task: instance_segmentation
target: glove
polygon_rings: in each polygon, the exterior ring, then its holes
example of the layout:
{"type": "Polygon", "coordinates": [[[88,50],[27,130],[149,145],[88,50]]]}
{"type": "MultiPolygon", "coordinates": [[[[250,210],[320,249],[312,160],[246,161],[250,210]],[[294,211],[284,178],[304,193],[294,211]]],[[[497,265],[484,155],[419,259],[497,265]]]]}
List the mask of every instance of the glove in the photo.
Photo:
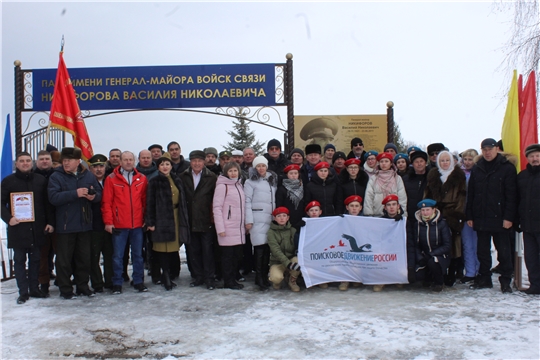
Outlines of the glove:
{"type": "Polygon", "coordinates": [[[307,223],[303,220],[300,220],[298,223],[299,227],[304,227],[306,224],[307,223]]]}
{"type": "Polygon", "coordinates": [[[289,270],[298,271],[300,270],[300,265],[298,263],[292,262],[287,266],[289,270]]]}
{"type": "Polygon", "coordinates": [[[398,214],[394,217],[395,221],[401,221],[403,218],[404,217],[400,214],[398,214]]]}
{"type": "Polygon", "coordinates": [[[340,217],[344,218],[344,214],[339,214],[340,217]]]}

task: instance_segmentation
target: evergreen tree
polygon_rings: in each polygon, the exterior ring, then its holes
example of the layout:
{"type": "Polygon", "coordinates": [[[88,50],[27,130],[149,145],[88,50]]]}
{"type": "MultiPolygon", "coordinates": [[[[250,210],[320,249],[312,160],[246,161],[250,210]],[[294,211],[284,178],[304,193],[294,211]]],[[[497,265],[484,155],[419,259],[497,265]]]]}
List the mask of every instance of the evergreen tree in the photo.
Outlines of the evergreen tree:
{"type": "Polygon", "coordinates": [[[257,140],[256,140],[254,132],[250,130],[248,122],[244,117],[240,116],[233,121],[233,131],[226,131],[232,138],[232,142],[228,142],[224,148],[229,151],[236,150],[242,150],[248,147],[252,147],[256,155],[261,155],[264,151],[264,144],[257,140]]]}

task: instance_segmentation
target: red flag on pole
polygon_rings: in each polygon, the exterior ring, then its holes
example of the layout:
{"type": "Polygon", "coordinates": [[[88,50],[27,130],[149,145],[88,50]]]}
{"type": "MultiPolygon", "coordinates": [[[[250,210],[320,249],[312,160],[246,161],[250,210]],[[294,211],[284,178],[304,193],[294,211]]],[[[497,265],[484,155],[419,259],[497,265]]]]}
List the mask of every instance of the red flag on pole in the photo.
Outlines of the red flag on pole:
{"type": "Polygon", "coordinates": [[[520,142],[521,170],[526,169],[527,161],[524,152],[527,146],[538,143],[537,106],[536,81],[535,73],[533,70],[529,76],[525,87],[522,92],[520,99],[520,142]]]}
{"type": "Polygon", "coordinates": [[[60,57],[59,61],[50,114],[50,125],[72,134],[74,142],[74,146],[80,148],[82,152],[82,157],[85,161],[89,159],[93,156],[93,151],[88,133],[77,102],[75,92],[73,87],[66,67],[63,58],[63,52],[60,52],[60,57]]]}

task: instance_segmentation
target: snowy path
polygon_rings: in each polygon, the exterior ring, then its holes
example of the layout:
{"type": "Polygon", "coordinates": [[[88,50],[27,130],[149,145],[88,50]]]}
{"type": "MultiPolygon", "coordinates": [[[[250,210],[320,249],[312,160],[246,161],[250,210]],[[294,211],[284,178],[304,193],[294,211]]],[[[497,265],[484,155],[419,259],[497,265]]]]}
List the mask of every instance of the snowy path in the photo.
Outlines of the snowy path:
{"type": "Polygon", "coordinates": [[[238,291],[219,289],[210,292],[204,288],[189,288],[187,273],[184,268],[178,287],[168,293],[161,287],[150,284],[148,293],[140,294],[125,286],[123,295],[100,294],[93,298],[79,298],[69,301],[59,299],[57,287],[52,287],[51,299],[32,299],[23,305],[16,305],[16,285],[14,280],[2,284],[2,359],[75,357],[80,358],[216,358],[398,358],[410,359],[431,358],[488,358],[539,359],[539,296],[526,296],[516,292],[510,295],[501,294],[494,275],[495,289],[472,291],[462,284],[436,295],[422,288],[400,289],[388,286],[380,293],[372,292],[371,287],[351,288],[346,292],[339,292],[335,286],[326,290],[315,288],[292,294],[288,289],[262,293],[256,290],[250,276],[244,290],[238,291]]]}

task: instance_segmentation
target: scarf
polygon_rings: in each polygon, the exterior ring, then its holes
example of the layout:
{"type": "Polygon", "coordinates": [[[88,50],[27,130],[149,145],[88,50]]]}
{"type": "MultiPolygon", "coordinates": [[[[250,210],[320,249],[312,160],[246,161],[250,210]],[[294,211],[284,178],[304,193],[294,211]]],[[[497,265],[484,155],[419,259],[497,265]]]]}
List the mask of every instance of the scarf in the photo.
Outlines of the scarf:
{"type": "Polygon", "coordinates": [[[425,222],[427,222],[431,220],[437,215],[437,211],[434,211],[432,215],[430,216],[425,216],[421,215],[422,220],[425,222]]]}
{"type": "Polygon", "coordinates": [[[448,177],[452,172],[454,170],[455,162],[454,157],[447,151],[441,151],[437,157],[436,164],[439,172],[441,176],[440,177],[443,184],[445,183],[448,177]],[[449,155],[450,159],[450,165],[448,169],[447,170],[443,170],[440,165],[440,159],[443,154],[449,155]]]}
{"type": "Polygon", "coordinates": [[[396,173],[395,169],[392,168],[388,170],[376,170],[376,176],[375,183],[381,190],[383,194],[383,198],[391,194],[397,194],[397,184],[396,173]]]}
{"type": "Polygon", "coordinates": [[[299,179],[294,180],[288,179],[284,179],[282,183],[285,188],[287,191],[287,195],[294,205],[296,210],[298,208],[299,202],[303,199],[304,193],[303,187],[299,179]]]}

